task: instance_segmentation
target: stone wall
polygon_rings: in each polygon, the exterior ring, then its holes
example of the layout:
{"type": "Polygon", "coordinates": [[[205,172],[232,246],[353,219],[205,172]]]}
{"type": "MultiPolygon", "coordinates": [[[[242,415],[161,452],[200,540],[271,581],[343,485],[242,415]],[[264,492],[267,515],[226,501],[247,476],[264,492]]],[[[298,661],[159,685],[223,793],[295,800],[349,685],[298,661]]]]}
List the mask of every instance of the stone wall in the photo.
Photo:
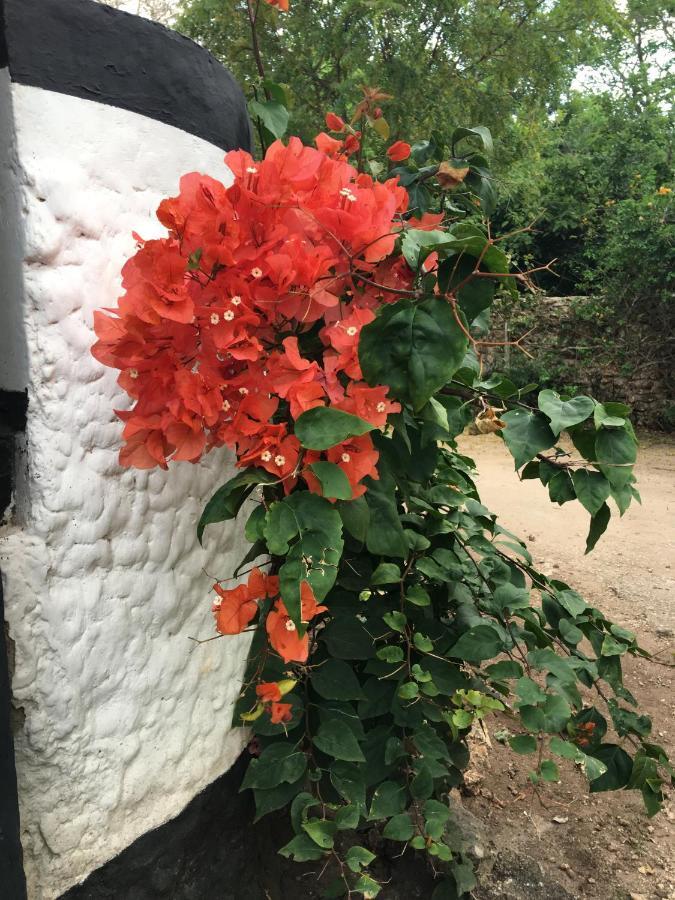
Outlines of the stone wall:
{"type": "Polygon", "coordinates": [[[573,387],[598,399],[623,401],[632,407],[633,420],[643,428],[672,429],[675,424],[675,409],[672,405],[672,363],[651,352],[650,332],[638,324],[620,328],[579,313],[579,306],[585,306],[589,299],[584,297],[542,297],[514,306],[499,306],[493,319],[490,340],[500,341],[517,338],[528,330],[533,329],[525,345],[535,358],[531,362],[514,348],[496,348],[488,354],[488,367],[501,371],[512,371],[522,385],[530,380],[559,389],[573,387]]]}
{"type": "Polygon", "coordinates": [[[150,239],[162,232],[153,215],[161,197],[176,193],[180,174],[197,169],[229,183],[222,152],[248,139],[245,104],[230,76],[202,49],[152,24],[83,0],[5,0],[9,68],[0,68],[0,230],[2,367],[0,387],[29,397],[25,434],[19,435],[12,501],[0,533],[0,556],[8,634],[14,649],[12,689],[17,725],[14,738],[24,860],[29,898],[55,898],[151,829],[175,816],[198,792],[228,769],[240,754],[244,738],[228,726],[247,651],[247,635],[195,646],[188,638],[213,635],[208,592],[214,576],[227,577],[248,548],[239,527],[210,530],[201,549],[194,530],[205,500],[232,472],[232,460],[221,450],[196,467],[182,462],[168,471],[133,472],[118,467],[121,426],[112,409],[127,405],[113,373],[91,358],[93,310],[117,303],[122,263],[134,252],[133,230],[150,239]],[[65,73],[74,53],[84,73],[75,86],[59,82],[53,42],[62,33],[65,73]],[[32,58],[49,63],[49,89],[40,84],[14,36],[21,34],[32,58]],[[195,117],[193,93],[222,99],[204,113],[217,124],[195,117]],[[96,66],[106,69],[97,82],[98,99],[84,97],[96,66]],[[33,15],[42,3],[42,23],[30,30],[20,17],[33,15]],[[137,84],[131,76],[132,38],[138,43],[137,84]],[[116,96],[113,77],[118,52],[121,88],[116,96]],[[78,34],[90,35],[89,46],[78,46],[78,34]],[[81,16],[89,16],[88,31],[80,32],[81,16]],[[40,38],[53,43],[41,57],[40,38]],[[148,102],[147,116],[137,108],[148,102]]]}

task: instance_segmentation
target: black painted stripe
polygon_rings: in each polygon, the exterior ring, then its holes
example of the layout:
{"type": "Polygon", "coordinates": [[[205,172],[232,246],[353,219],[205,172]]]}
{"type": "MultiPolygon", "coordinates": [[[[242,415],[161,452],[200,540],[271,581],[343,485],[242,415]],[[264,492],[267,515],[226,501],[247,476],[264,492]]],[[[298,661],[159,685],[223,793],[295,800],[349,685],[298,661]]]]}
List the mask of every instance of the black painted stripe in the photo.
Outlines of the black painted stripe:
{"type": "Polygon", "coordinates": [[[207,51],[190,40],[160,25],[90,0],[0,0],[0,67],[8,64],[12,81],[107,104],[129,110],[180,128],[226,150],[251,147],[251,132],[243,94],[230,72],[207,51]]]}

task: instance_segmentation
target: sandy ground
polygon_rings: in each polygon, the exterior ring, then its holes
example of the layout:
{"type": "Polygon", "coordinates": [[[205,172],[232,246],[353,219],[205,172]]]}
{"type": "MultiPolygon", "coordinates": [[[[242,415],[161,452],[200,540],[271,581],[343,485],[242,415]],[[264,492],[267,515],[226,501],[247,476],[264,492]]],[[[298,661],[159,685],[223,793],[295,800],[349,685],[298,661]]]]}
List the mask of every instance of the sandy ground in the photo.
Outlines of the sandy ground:
{"type": "MultiPolygon", "coordinates": [[[[460,437],[460,450],[477,462],[482,499],[505,526],[528,541],[536,564],[547,574],[565,580],[617,622],[637,632],[641,644],[654,655],[651,660],[627,659],[625,683],[654,721],[653,739],[675,756],[675,696],[673,689],[675,654],[675,442],[660,436],[642,436],[637,473],[643,506],[633,505],[622,519],[613,515],[608,530],[592,553],[584,555],[589,516],[577,502],[560,507],[550,503],[546,489],[537,481],[519,482],[510,456],[499,438],[487,435],[460,437]]],[[[489,825],[496,845],[532,856],[575,897],[609,900],[648,900],[675,897],[675,805],[666,803],[666,810],[651,820],[643,814],[640,796],[631,791],[587,796],[581,779],[569,770],[539,803],[526,782],[530,763],[494,741],[478,767],[482,778],[466,806],[489,825]]],[[[488,729],[493,733],[505,724],[495,719],[488,729]]]]}

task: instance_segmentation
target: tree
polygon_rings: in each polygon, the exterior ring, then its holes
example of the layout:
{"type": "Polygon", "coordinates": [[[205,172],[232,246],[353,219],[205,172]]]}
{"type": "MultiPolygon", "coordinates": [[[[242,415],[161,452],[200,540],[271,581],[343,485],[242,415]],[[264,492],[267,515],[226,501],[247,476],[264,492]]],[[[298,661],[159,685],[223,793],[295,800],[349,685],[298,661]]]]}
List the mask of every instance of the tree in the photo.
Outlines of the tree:
{"type": "Polygon", "coordinates": [[[98,0],[106,5],[153,20],[167,26],[172,25],[176,15],[177,3],[173,0],[98,0]]]}
{"type": "MultiPolygon", "coordinates": [[[[452,122],[484,122],[497,136],[504,131],[512,113],[524,118],[557,103],[579,64],[595,60],[598,48],[595,32],[612,21],[614,5],[608,0],[502,0],[425,0],[412,4],[383,0],[376,4],[347,0],[325,3],[297,0],[281,21],[274,10],[259,3],[259,13],[265,20],[258,37],[269,79],[287,85],[292,105],[292,132],[307,140],[313,137],[316,123],[329,108],[343,115],[362,84],[377,86],[393,96],[387,114],[394,136],[423,136],[437,128],[446,138],[452,122]]],[[[176,27],[209,48],[249,90],[261,90],[253,56],[243,0],[185,0],[176,27]]]]}

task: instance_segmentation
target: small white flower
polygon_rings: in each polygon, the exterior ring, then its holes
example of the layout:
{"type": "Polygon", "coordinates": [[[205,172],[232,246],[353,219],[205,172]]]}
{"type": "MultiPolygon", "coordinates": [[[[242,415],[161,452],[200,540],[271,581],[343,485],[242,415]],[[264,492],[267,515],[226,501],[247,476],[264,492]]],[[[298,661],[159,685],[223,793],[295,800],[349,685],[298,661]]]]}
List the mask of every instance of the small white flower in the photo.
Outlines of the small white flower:
{"type": "Polygon", "coordinates": [[[269,462],[271,460],[272,456],[271,452],[269,450],[265,450],[261,455],[261,459],[265,462],[269,462]]]}
{"type": "Polygon", "coordinates": [[[218,313],[215,312],[211,314],[210,318],[210,322],[215,325],[219,323],[220,319],[220,317],[218,313]]]}
{"type": "Polygon", "coordinates": [[[263,273],[261,269],[257,267],[254,267],[251,271],[251,276],[254,278],[258,279],[262,277],[263,273]]]}
{"type": "Polygon", "coordinates": [[[279,454],[275,456],[274,461],[276,466],[281,467],[285,464],[285,458],[283,455],[279,454]]]}
{"type": "Polygon", "coordinates": [[[222,410],[226,412],[229,411],[230,407],[231,406],[229,401],[225,399],[222,404],[222,410]]]}
{"type": "Polygon", "coordinates": [[[245,387],[240,387],[238,390],[239,394],[243,396],[247,395],[250,391],[245,387]]]}
{"type": "Polygon", "coordinates": [[[232,305],[237,306],[241,304],[241,297],[237,295],[236,295],[231,298],[231,301],[230,301],[232,305]]]}
{"type": "Polygon", "coordinates": [[[356,335],[358,330],[355,326],[351,326],[347,328],[347,332],[348,336],[352,337],[356,335]]]}
{"type": "Polygon", "coordinates": [[[351,458],[350,454],[345,452],[346,453],[342,453],[341,457],[341,461],[345,463],[346,463],[350,462],[351,458]]]}
{"type": "Polygon", "coordinates": [[[223,315],[224,320],[229,321],[233,320],[234,316],[234,312],[231,310],[226,310],[223,315]]]}
{"type": "Polygon", "coordinates": [[[136,379],[139,377],[139,373],[137,369],[132,367],[129,371],[129,375],[132,379],[136,379]]]}
{"type": "Polygon", "coordinates": [[[377,404],[376,408],[377,412],[381,413],[385,411],[386,409],[386,404],[381,401],[377,404]]]}
{"type": "Polygon", "coordinates": [[[285,624],[285,627],[287,631],[292,632],[296,630],[296,627],[292,620],[288,619],[285,624]]]}
{"type": "Polygon", "coordinates": [[[248,166],[250,167],[247,167],[246,172],[250,174],[257,174],[258,171],[256,167],[252,166],[248,166]]]}
{"type": "Polygon", "coordinates": [[[340,195],[346,198],[347,201],[352,202],[356,201],[356,197],[348,188],[344,188],[340,190],[340,195]]]}

